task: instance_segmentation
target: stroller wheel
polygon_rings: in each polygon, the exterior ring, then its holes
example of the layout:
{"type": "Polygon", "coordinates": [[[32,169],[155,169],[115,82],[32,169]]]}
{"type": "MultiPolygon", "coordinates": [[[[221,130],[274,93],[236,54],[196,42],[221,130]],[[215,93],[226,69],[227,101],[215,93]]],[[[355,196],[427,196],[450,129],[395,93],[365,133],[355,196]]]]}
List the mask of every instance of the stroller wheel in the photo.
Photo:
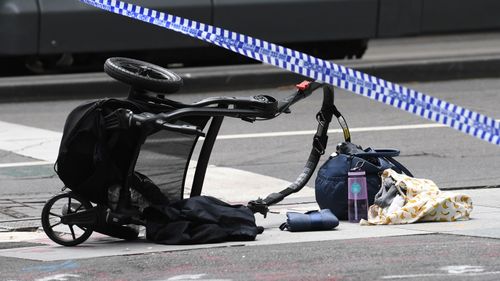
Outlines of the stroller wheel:
{"type": "Polygon", "coordinates": [[[104,70],[108,75],[117,80],[128,84],[134,88],[140,90],[145,90],[160,93],[172,93],[177,92],[182,85],[182,78],[175,73],[159,66],[149,63],[128,58],[114,57],[107,60],[104,65],[104,70]]]}
{"type": "Polygon", "coordinates": [[[47,236],[54,242],[64,246],[74,246],[84,242],[89,238],[93,231],[93,229],[89,225],[73,224],[67,222],[63,222],[63,217],[69,214],[77,214],[92,208],[92,204],[90,202],[71,192],[70,192],[57,195],[48,200],[44,206],[41,215],[42,226],[47,236]]]}

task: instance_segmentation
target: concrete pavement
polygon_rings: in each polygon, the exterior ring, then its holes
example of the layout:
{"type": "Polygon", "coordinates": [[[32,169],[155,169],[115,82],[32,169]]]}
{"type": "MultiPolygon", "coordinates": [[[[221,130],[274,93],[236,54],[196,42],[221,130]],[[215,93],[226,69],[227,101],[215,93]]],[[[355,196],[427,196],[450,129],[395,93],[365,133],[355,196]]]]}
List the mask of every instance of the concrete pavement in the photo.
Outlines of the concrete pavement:
{"type": "MultiPolygon", "coordinates": [[[[474,203],[474,209],[471,216],[471,220],[455,222],[439,223],[419,223],[407,225],[375,226],[362,226],[344,221],[333,231],[304,232],[294,233],[279,230],[279,225],[286,221],[286,211],[293,211],[304,212],[310,210],[319,209],[314,200],[314,190],[306,186],[302,191],[287,199],[282,203],[272,207],[272,211],[265,220],[261,215],[256,215],[257,223],[265,228],[264,234],[258,235],[256,241],[248,242],[232,242],[216,244],[193,245],[187,246],[159,245],[146,242],[143,238],[137,241],[121,241],[99,234],[95,234],[81,246],[76,248],[64,247],[55,244],[47,238],[39,226],[39,216],[44,200],[48,198],[49,194],[30,196],[0,200],[0,210],[10,210],[3,213],[0,223],[0,241],[1,246],[0,256],[43,261],[50,261],[72,259],[83,259],[96,257],[128,255],[157,252],[165,252],[218,247],[267,245],[319,241],[326,241],[382,237],[434,234],[449,234],[475,237],[500,238],[500,222],[497,218],[500,214],[500,194],[497,189],[457,190],[453,191],[470,195],[474,203]],[[24,218],[14,219],[6,219],[8,213],[17,215],[24,214],[24,218]],[[23,226],[25,231],[8,231],[13,228],[23,226]]],[[[224,199],[237,198],[229,202],[244,202],[277,190],[283,187],[284,181],[270,178],[261,179],[268,183],[264,189],[261,181],[248,182],[248,176],[255,179],[258,175],[242,175],[239,182],[235,179],[226,186],[220,186],[221,182],[217,175],[219,171],[213,170],[208,175],[216,174],[207,178],[207,186],[204,193],[224,199]]]]}
{"type": "MultiPolygon", "coordinates": [[[[299,198],[274,207],[271,214],[265,220],[257,214],[258,224],[265,227],[264,233],[258,236],[256,241],[250,242],[233,242],[218,244],[183,246],[158,245],[144,242],[143,240],[133,242],[119,241],[95,233],[82,247],[76,249],[58,246],[52,243],[41,231],[29,232],[0,232],[0,242],[26,242],[40,244],[36,246],[0,250],[0,256],[45,261],[88,258],[108,256],[127,255],[156,252],[164,252],[215,247],[226,247],[238,245],[245,245],[249,246],[290,243],[381,237],[428,234],[435,234],[439,233],[479,237],[500,238],[500,223],[495,218],[500,214],[500,207],[495,203],[500,197],[496,189],[487,189],[483,190],[470,190],[462,191],[472,196],[475,206],[471,220],[451,223],[421,223],[409,225],[381,226],[362,226],[342,221],[340,225],[335,231],[309,232],[293,233],[278,230],[278,226],[286,220],[285,211],[297,211],[301,212],[317,208],[312,197],[299,198]]],[[[310,194],[310,189],[303,192],[310,194]]]]}

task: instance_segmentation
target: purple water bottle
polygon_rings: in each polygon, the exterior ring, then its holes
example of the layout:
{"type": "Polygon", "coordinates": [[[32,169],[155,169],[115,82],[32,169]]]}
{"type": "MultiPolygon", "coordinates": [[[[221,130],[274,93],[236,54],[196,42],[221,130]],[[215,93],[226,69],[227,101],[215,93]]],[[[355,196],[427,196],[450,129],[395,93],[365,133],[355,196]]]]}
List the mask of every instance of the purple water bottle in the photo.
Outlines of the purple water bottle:
{"type": "Polygon", "coordinates": [[[348,218],[349,222],[358,222],[362,219],[367,219],[368,211],[368,198],[367,191],[366,176],[365,171],[352,171],[348,172],[348,218]]]}

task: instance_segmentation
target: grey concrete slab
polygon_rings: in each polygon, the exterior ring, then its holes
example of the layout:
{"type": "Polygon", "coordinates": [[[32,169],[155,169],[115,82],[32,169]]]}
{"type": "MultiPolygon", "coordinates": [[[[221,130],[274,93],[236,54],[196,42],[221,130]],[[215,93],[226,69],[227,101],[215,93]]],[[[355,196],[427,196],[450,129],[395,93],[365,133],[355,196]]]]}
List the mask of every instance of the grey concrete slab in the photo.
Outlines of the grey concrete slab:
{"type": "Polygon", "coordinates": [[[0,150],[0,165],[6,163],[19,163],[24,162],[33,161],[33,159],[29,157],[24,157],[26,156],[19,155],[10,151],[0,150]]]}
{"type": "Polygon", "coordinates": [[[357,224],[343,223],[335,230],[329,231],[300,232],[296,233],[278,230],[278,226],[285,220],[285,214],[270,214],[268,219],[264,220],[259,219],[258,224],[264,226],[265,230],[263,234],[257,236],[256,241],[244,242],[232,242],[212,244],[194,245],[160,245],[147,242],[143,240],[133,241],[118,241],[115,239],[95,234],[86,242],[76,247],[65,247],[57,245],[45,238],[29,240],[32,243],[43,243],[48,245],[44,246],[30,247],[0,250],[0,256],[34,260],[46,261],[86,259],[100,257],[131,255],[148,253],[180,251],[211,248],[243,246],[253,246],[283,244],[318,241],[341,240],[348,239],[410,235],[427,234],[428,232],[417,230],[410,230],[388,227],[374,227],[367,231],[359,231],[362,227],[357,224]]]}
{"type": "Polygon", "coordinates": [[[0,223],[0,230],[8,231],[12,233],[13,233],[13,237],[20,233],[32,233],[37,232],[42,229],[40,229],[41,225],[41,221],[39,218],[33,219],[34,218],[20,219],[14,219],[10,218],[10,219],[2,220],[0,223]]]}
{"type": "MultiPolygon", "coordinates": [[[[485,207],[497,208],[497,210],[500,210],[500,189],[496,188],[492,188],[490,189],[486,189],[464,190],[460,191],[471,196],[473,200],[474,205],[485,207]]],[[[482,208],[478,210],[481,210],[485,208],[482,208]]]]}
{"type": "MultiPolygon", "coordinates": [[[[19,166],[7,167],[0,167],[0,179],[19,179],[40,178],[48,178],[56,176],[53,166],[53,164],[48,164],[46,165],[19,166]]],[[[33,161],[33,159],[30,160],[33,161]]]]}
{"type": "MultiPolygon", "coordinates": [[[[56,245],[41,233],[34,233],[25,237],[25,242],[45,244],[45,246],[18,248],[14,250],[6,249],[0,251],[0,256],[49,261],[68,259],[83,259],[96,257],[130,255],[143,253],[164,252],[188,250],[218,247],[251,246],[281,244],[321,241],[347,240],[351,239],[428,234],[448,234],[492,238],[500,238],[500,223],[497,219],[500,214],[500,208],[489,206],[496,198],[500,198],[500,193],[495,189],[486,189],[484,190],[467,190],[455,191],[466,193],[472,196],[475,206],[471,220],[445,223],[434,222],[405,225],[373,226],[364,226],[343,221],[335,230],[329,231],[301,232],[295,233],[279,230],[279,225],[286,221],[286,211],[292,211],[303,212],[309,210],[317,209],[317,205],[312,201],[312,197],[297,197],[299,201],[309,203],[278,205],[273,207],[265,220],[261,215],[256,215],[257,224],[265,228],[264,233],[258,236],[256,241],[244,242],[236,242],[202,245],[181,246],[173,245],[160,245],[145,242],[144,239],[132,242],[121,241],[98,234],[94,234],[88,241],[77,247],[69,248],[56,245]]],[[[15,239],[17,233],[11,233],[11,240],[15,239]]]]}
{"type": "MultiPolygon", "coordinates": [[[[45,234],[41,231],[31,232],[17,232],[7,231],[9,232],[4,232],[0,233],[0,245],[4,244],[5,243],[27,243],[29,247],[32,240],[33,241],[42,241],[46,243],[40,243],[36,245],[40,246],[44,246],[48,244],[45,242],[47,238],[45,234]]],[[[10,248],[4,247],[1,248],[8,249],[10,248]]],[[[37,242],[32,242],[35,243],[37,242]]]]}
{"type": "Polygon", "coordinates": [[[497,219],[500,215],[500,210],[498,209],[490,210],[492,208],[484,209],[480,206],[476,207],[477,211],[473,211],[471,215],[471,219],[467,221],[448,222],[438,223],[433,222],[427,223],[419,223],[407,225],[391,226],[407,230],[414,230],[425,231],[431,233],[436,233],[473,236],[477,237],[494,238],[500,238],[500,220],[497,219]]]}

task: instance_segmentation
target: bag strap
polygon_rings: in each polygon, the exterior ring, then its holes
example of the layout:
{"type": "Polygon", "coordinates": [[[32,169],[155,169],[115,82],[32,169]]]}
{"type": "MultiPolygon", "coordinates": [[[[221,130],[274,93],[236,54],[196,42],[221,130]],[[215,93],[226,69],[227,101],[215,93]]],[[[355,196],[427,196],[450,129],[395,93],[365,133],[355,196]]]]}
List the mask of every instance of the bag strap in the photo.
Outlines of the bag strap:
{"type": "Polygon", "coordinates": [[[313,174],[321,157],[325,152],[328,141],[328,128],[333,116],[336,116],[344,134],[344,138],[346,142],[350,142],[351,138],[349,129],[346,121],[334,104],[334,91],[333,86],[317,82],[309,82],[305,81],[297,86],[298,90],[296,95],[304,95],[305,90],[310,93],[320,88],[323,88],[323,100],[321,110],[317,113],[316,118],[318,122],[317,130],[313,138],[313,142],[311,152],[302,172],[293,183],[283,190],[277,193],[273,193],[269,195],[264,199],[260,198],[250,201],[247,206],[255,213],[260,213],[266,216],[269,209],[268,207],[281,201],[287,196],[293,193],[300,191],[307,183],[313,174]]]}
{"type": "Polygon", "coordinates": [[[400,151],[395,149],[373,149],[372,151],[352,154],[355,156],[364,159],[370,157],[380,157],[385,159],[390,162],[396,167],[400,170],[407,175],[411,177],[414,177],[412,173],[403,165],[392,157],[400,156],[400,151]]]}
{"type": "Polygon", "coordinates": [[[369,157],[395,157],[400,155],[400,151],[395,149],[374,149],[374,150],[366,152],[362,152],[353,154],[354,156],[362,158],[369,157]]]}
{"type": "Polygon", "coordinates": [[[392,157],[385,157],[385,159],[392,163],[395,166],[408,176],[413,177],[414,177],[412,173],[403,165],[392,157]]]}
{"type": "Polygon", "coordinates": [[[289,228],[289,224],[286,222],[282,223],[279,227],[279,228],[281,231],[288,230],[289,228]]]}

